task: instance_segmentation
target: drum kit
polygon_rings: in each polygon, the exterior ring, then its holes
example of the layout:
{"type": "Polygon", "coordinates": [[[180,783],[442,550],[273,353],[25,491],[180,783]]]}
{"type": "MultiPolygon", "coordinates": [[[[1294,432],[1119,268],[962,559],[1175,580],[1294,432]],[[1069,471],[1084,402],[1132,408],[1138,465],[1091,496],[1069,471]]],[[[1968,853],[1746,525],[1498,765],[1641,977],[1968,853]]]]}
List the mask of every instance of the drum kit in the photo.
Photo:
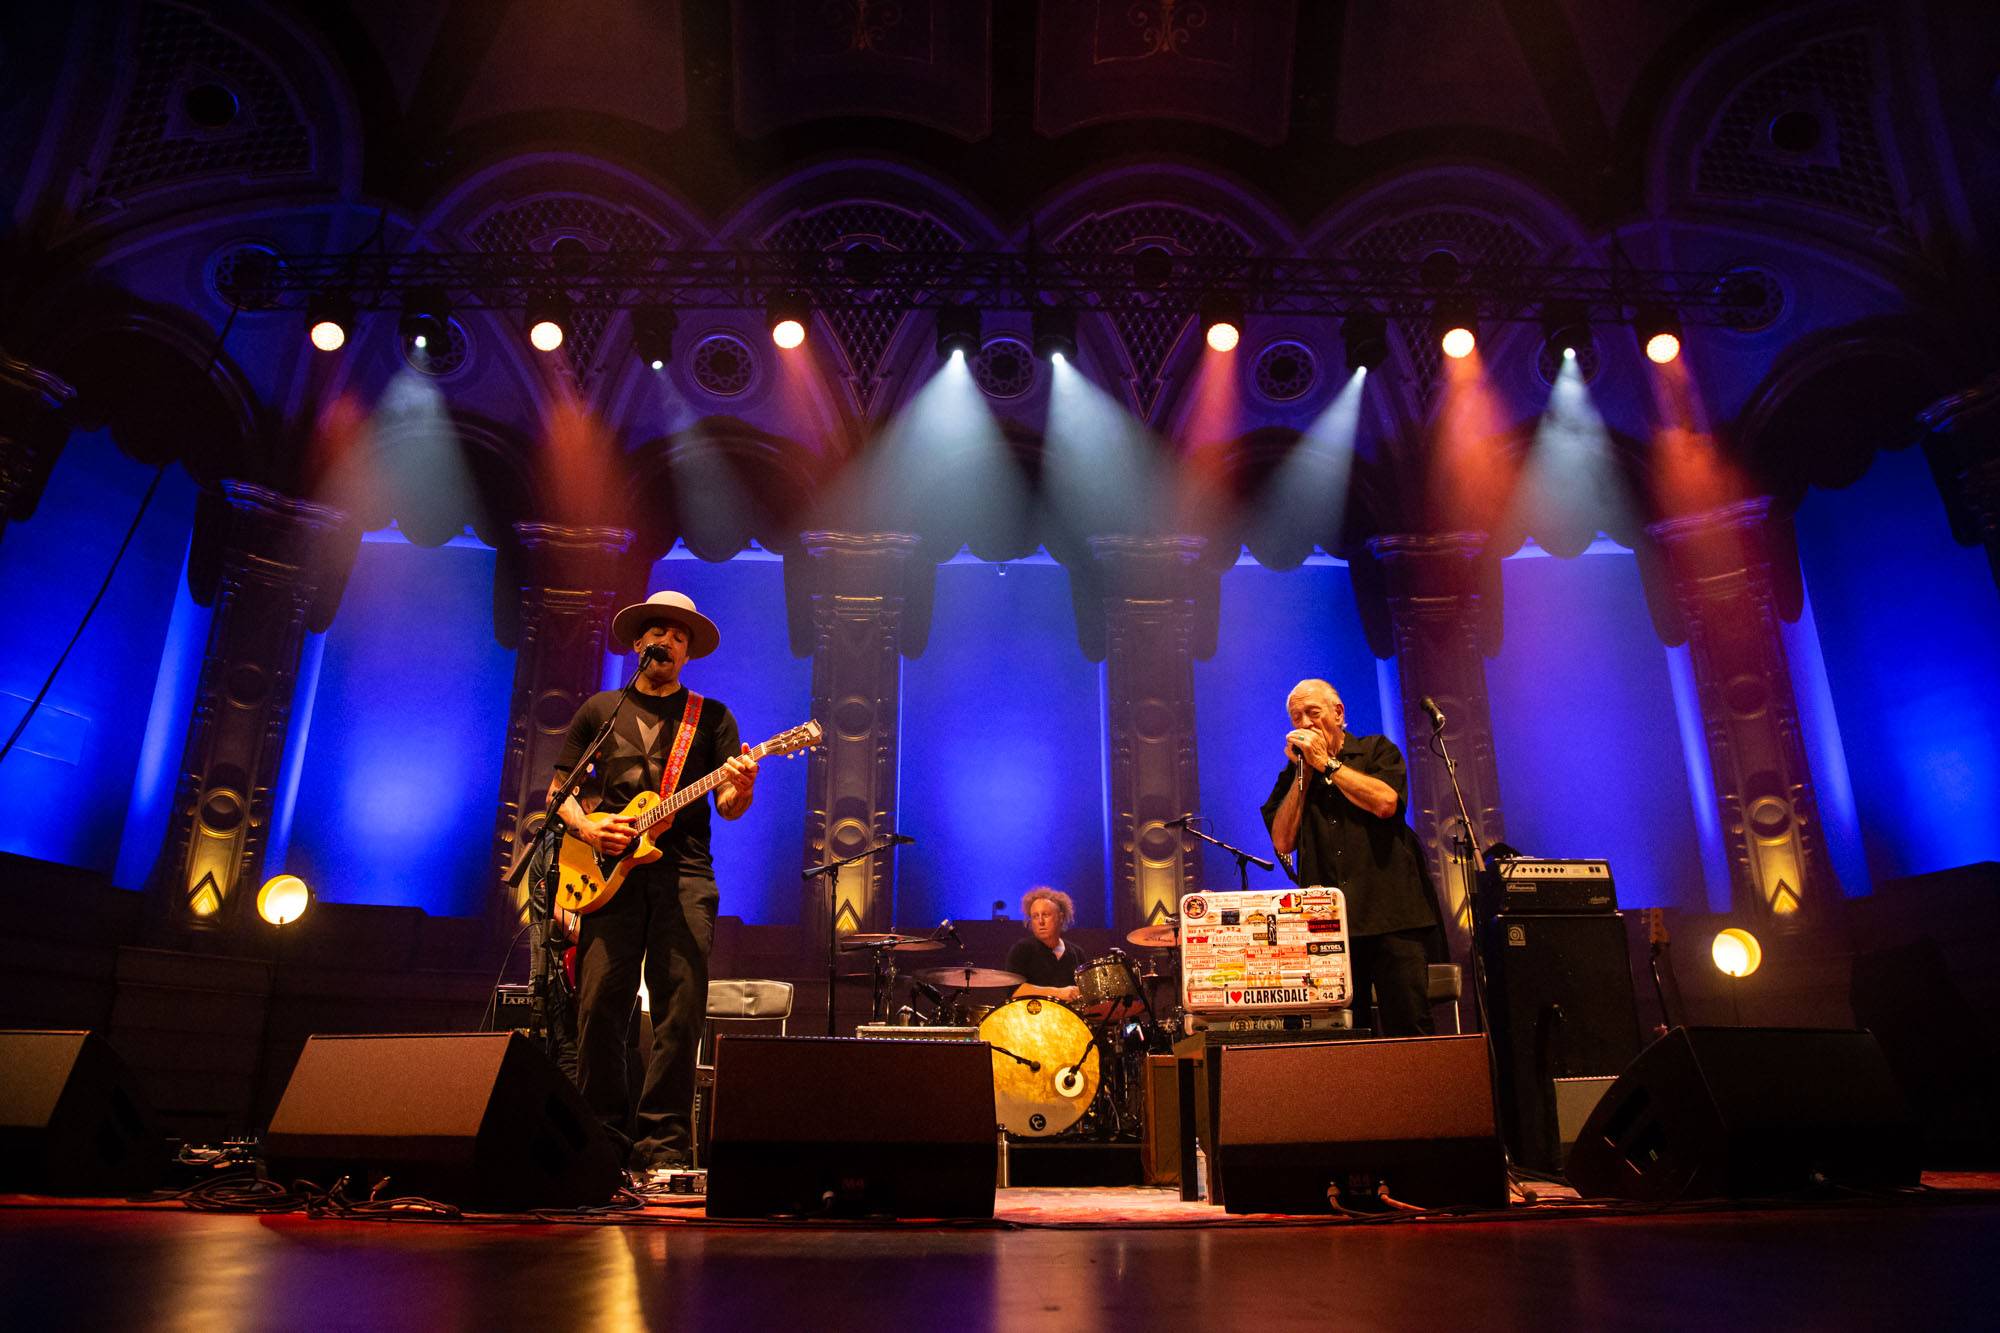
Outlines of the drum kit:
{"type": "Polygon", "coordinates": [[[1172,918],[1129,932],[1126,942],[1149,954],[1137,959],[1121,948],[1079,963],[1076,976],[1079,998],[1067,1002],[1038,997],[1006,998],[1025,978],[1014,972],[965,964],[919,968],[909,973],[910,1000],[891,1012],[899,964],[957,944],[949,921],[931,936],[891,933],[850,934],[840,942],[844,952],[872,951],[875,1022],[899,1026],[971,1029],[992,1048],[997,1118],[1001,1126],[1017,1137],[1046,1137],[1069,1134],[1105,1140],[1136,1138],[1140,1132],[1145,1054],[1166,1051],[1179,1033],[1177,921],[1172,918]],[[1164,984],[1167,1005],[1154,1003],[1164,984]]]}

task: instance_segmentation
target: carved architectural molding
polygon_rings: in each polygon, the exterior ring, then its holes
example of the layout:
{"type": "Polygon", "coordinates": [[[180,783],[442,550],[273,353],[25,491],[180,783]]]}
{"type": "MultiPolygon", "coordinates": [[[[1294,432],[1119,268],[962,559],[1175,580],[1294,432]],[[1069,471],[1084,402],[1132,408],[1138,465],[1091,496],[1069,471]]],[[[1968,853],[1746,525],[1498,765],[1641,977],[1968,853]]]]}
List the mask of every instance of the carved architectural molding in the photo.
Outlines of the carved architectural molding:
{"type": "Polygon", "coordinates": [[[547,818],[546,800],[553,767],[578,706],[601,686],[606,652],[627,647],[608,643],[609,624],[620,598],[622,573],[634,533],[626,529],[523,522],[513,525],[519,634],[496,821],[495,868],[489,917],[496,930],[511,935],[525,917],[527,884],[516,890],[507,883],[518,849],[530,845],[547,818]]]}
{"type": "Polygon", "coordinates": [[[1464,832],[1446,768],[1423,745],[1432,729],[1418,701],[1429,696],[1448,719],[1444,737],[1458,766],[1459,782],[1482,849],[1505,838],[1490,707],[1484,672],[1489,619],[1498,615],[1489,585],[1492,569],[1484,533],[1462,532],[1428,535],[1386,535],[1369,540],[1368,549],[1379,570],[1400,677],[1408,782],[1407,816],[1420,839],[1440,889],[1455,957],[1470,948],[1471,904],[1470,864],[1456,854],[1464,832]]]}
{"type": "MultiPolygon", "coordinates": [[[[809,756],[805,866],[863,851],[895,828],[905,590],[911,575],[931,576],[929,562],[912,566],[919,539],[913,534],[810,531],[801,534],[803,561],[791,592],[805,599],[812,641],[812,716],[822,724],[825,742],[809,756]]],[[[839,876],[839,901],[830,905],[840,932],[889,930],[895,915],[895,866],[892,852],[850,867],[839,876]]],[[[801,915],[809,939],[825,938],[829,906],[826,878],[814,878],[804,887],[801,915]]]]}
{"type": "Polygon", "coordinates": [[[196,533],[213,571],[211,626],[189,725],[173,809],[154,886],[167,916],[178,923],[229,929],[248,919],[250,894],[237,891],[258,884],[290,718],[299,661],[308,631],[321,631],[354,556],[356,538],[342,511],[287,496],[250,482],[223,481],[216,495],[204,498],[202,523],[211,531],[196,533]]]}
{"type": "Polygon", "coordinates": [[[1729,862],[1735,910],[1769,918],[1779,929],[1800,929],[1838,893],[1824,843],[1787,655],[1781,635],[1769,536],[1770,500],[1761,498],[1649,525],[1648,531],[1660,545],[1673,595],[1684,620],[1729,862]]]}
{"type": "Polygon", "coordinates": [[[1105,624],[1106,697],[1111,821],[1113,927],[1121,931],[1177,913],[1181,896],[1197,887],[1198,851],[1191,839],[1168,828],[1166,822],[1199,807],[1193,669],[1202,598],[1214,596],[1214,583],[1198,566],[1207,541],[1197,536],[1097,536],[1089,539],[1105,624]]]}
{"type": "Polygon", "coordinates": [[[0,352],[0,534],[9,522],[30,517],[71,427],[63,414],[75,397],[75,390],[56,376],[0,352]]]}
{"type": "Polygon", "coordinates": [[[1945,505],[1955,539],[1966,545],[1984,545],[1996,584],[2000,584],[2000,374],[1995,374],[1966,390],[1933,403],[1920,417],[1929,432],[1925,439],[1925,451],[1945,505]]]}

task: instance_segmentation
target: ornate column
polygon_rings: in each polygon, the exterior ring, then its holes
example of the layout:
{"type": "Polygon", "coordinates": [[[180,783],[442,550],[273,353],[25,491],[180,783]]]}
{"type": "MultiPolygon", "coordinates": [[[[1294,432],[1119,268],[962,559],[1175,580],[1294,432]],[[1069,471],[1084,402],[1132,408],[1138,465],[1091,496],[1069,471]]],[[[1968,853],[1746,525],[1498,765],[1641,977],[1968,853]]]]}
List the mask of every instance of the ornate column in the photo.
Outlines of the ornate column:
{"type": "Polygon", "coordinates": [[[1425,849],[1441,892],[1453,956],[1463,956],[1469,948],[1471,920],[1471,866],[1453,855],[1454,842],[1463,836],[1459,811],[1445,767],[1424,747],[1432,729],[1418,701],[1430,696],[1448,719],[1445,738],[1458,765],[1459,783],[1483,848],[1503,839],[1504,833],[1484,659],[1497,640],[1498,600],[1489,585],[1494,564],[1483,555],[1487,535],[1475,531],[1424,535],[1384,535],[1367,543],[1379,571],[1400,678],[1408,780],[1408,816],[1425,849]]]}
{"type": "Polygon", "coordinates": [[[1780,929],[1799,929],[1837,891],[1824,847],[1788,661],[1781,636],[1771,551],[1769,498],[1757,498],[1702,513],[1664,520],[1647,528],[1661,549],[1672,597],[1685,627],[1729,861],[1735,910],[1769,916],[1780,929]]]}
{"type": "Polygon", "coordinates": [[[1121,932],[1178,912],[1179,897],[1197,887],[1198,851],[1192,843],[1165,823],[1199,806],[1193,675],[1200,598],[1214,585],[1197,568],[1206,541],[1202,537],[1177,535],[1150,537],[1112,535],[1089,538],[1105,623],[1106,696],[1111,820],[1113,926],[1121,932]]]}
{"type": "Polygon", "coordinates": [[[624,529],[521,522],[511,526],[515,540],[514,587],[518,618],[518,640],[496,824],[495,873],[489,916],[496,931],[511,936],[525,916],[526,892],[507,885],[518,848],[530,844],[545,822],[548,784],[574,712],[601,685],[611,616],[617,607],[633,532],[624,529]]]}
{"type": "MultiPolygon", "coordinates": [[[[911,576],[929,576],[931,566],[912,567],[919,538],[908,533],[802,532],[803,556],[793,594],[805,599],[812,644],[812,716],[823,724],[824,743],[809,756],[805,865],[859,852],[895,829],[901,660],[904,648],[906,587],[911,576]]],[[[883,854],[845,869],[839,878],[839,901],[831,906],[840,932],[888,930],[894,919],[894,859],[883,854]]],[[[825,939],[829,901],[825,879],[814,879],[803,888],[801,917],[808,941],[825,939]]]]}
{"type": "Polygon", "coordinates": [[[1940,400],[1922,412],[1920,419],[1929,432],[1925,440],[1925,452],[1946,507],[1954,538],[1963,545],[1984,545],[1996,584],[2000,584],[2000,373],[1967,390],[1940,400]]]}
{"type": "Polygon", "coordinates": [[[8,522],[31,516],[54,462],[71,429],[62,412],[75,397],[75,390],[54,376],[0,352],[0,534],[8,522]]]}
{"type": "Polygon", "coordinates": [[[189,579],[196,598],[214,609],[155,890],[170,921],[227,930],[243,919],[258,882],[292,704],[296,674],[306,633],[324,631],[333,616],[359,538],[339,510],[293,498],[252,483],[226,480],[199,503],[189,579]]]}

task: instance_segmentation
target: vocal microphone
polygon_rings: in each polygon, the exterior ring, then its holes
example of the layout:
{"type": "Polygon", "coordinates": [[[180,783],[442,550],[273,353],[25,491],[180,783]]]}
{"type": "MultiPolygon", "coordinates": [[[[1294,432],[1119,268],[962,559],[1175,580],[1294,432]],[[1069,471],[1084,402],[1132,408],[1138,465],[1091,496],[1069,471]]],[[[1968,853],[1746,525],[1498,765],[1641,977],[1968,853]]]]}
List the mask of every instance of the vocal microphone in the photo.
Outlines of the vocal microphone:
{"type": "Polygon", "coordinates": [[[1430,696],[1425,696],[1420,699],[1420,707],[1428,715],[1433,731],[1441,731],[1445,726],[1446,720],[1444,715],[1430,696]]]}
{"type": "Polygon", "coordinates": [[[640,653],[640,660],[642,665],[654,662],[664,662],[670,660],[670,652],[663,644],[655,643],[643,648],[640,653]]]}
{"type": "Polygon", "coordinates": [[[1200,817],[1193,813],[1189,813],[1175,819],[1167,821],[1164,827],[1184,829],[1200,817]]]}
{"type": "Polygon", "coordinates": [[[884,835],[884,840],[891,845],[912,845],[917,841],[914,837],[893,832],[884,835]]]}

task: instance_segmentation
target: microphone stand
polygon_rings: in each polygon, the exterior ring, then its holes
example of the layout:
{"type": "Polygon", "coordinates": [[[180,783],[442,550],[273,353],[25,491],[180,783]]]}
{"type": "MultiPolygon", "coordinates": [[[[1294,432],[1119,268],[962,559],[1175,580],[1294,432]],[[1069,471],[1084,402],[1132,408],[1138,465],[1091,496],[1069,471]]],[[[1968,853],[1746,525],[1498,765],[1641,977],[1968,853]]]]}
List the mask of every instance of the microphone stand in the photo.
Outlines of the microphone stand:
{"type": "MultiPolygon", "coordinates": [[[[533,843],[520,853],[505,882],[517,892],[531,865],[553,870],[566,827],[559,814],[564,805],[579,792],[594,758],[611,736],[617,717],[631,696],[647,664],[644,656],[622,690],[610,715],[571,768],[568,777],[546,807],[546,818],[533,843]]],[[[531,972],[534,1019],[538,1032],[553,1057],[559,1058],[553,1025],[547,1020],[550,955],[556,951],[555,910],[549,875],[545,872],[528,893],[529,920],[538,927],[531,972]]]]}
{"type": "Polygon", "coordinates": [[[1182,831],[1231,855],[1236,859],[1241,890],[1248,891],[1247,865],[1254,864],[1266,872],[1276,869],[1274,861],[1259,857],[1194,827],[1194,816],[1189,816],[1185,820],[1177,821],[1182,831]]]}
{"type": "Polygon", "coordinates": [[[826,1036],[836,1036],[836,1005],[838,977],[838,946],[837,923],[839,873],[845,866],[914,840],[892,834],[888,839],[872,847],[848,856],[836,858],[802,871],[802,879],[808,881],[824,874],[828,880],[828,894],[827,1013],[826,1036]]]}
{"type": "MultiPolygon", "coordinates": [[[[1489,1087],[1497,1120],[1501,1118],[1502,1096],[1489,1016],[1486,980],[1482,954],[1481,929],[1476,903],[1469,898],[1468,903],[1473,918],[1469,955],[1473,976],[1476,1017],[1486,1049],[1489,1087]]],[[[1484,851],[1479,844],[1477,829],[1470,817],[1457,773],[1457,767],[1444,738],[1445,720],[1442,714],[1432,710],[1430,748],[1444,763],[1470,853],[1474,880],[1484,862],[1484,851]]],[[[1500,1143],[1504,1164],[1511,1178],[1515,1168],[1511,1150],[1502,1136],[1500,1143]]]]}

